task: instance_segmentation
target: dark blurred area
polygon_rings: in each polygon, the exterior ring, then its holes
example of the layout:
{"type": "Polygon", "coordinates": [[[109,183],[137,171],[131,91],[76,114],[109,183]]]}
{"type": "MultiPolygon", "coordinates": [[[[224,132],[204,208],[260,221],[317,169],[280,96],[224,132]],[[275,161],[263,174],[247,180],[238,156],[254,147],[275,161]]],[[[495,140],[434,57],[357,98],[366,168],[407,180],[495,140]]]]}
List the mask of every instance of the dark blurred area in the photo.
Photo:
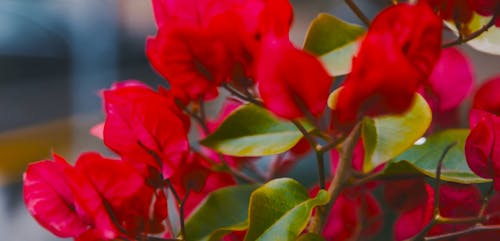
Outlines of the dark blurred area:
{"type": "MultiPolygon", "coordinates": [[[[73,161],[80,152],[90,150],[106,152],[99,140],[89,135],[89,128],[103,120],[99,95],[99,90],[107,88],[117,80],[137,79],[154,86],[168,84],[151,69],[144,53],[144,45],[146,37],[155,33],[150,0],[0,0],[0,240],[44,240],[60,240],[37,225],[33,218],[27,214],[22,199],[22,173],[28,163],[49,157],[52,150],[73,161]]],[[[293,1],[296,16],[291,38],[297,45],[301,45],[309,22],[320,12],[330,12],[347,21],[361,23],[342,1],[324,0],[293,1]]],[[[496,72],[499,58],[467,50],[472,53],[477,66],[488,66],[485,70],[477,70],[479,80],[496,72]]],[[[359,1],[360,6],[371,17],[390,1],[380,0],[376,1],[359,1]]],[[[307,175],[300,163],[293,175],[299,177],[307,175]]]]}

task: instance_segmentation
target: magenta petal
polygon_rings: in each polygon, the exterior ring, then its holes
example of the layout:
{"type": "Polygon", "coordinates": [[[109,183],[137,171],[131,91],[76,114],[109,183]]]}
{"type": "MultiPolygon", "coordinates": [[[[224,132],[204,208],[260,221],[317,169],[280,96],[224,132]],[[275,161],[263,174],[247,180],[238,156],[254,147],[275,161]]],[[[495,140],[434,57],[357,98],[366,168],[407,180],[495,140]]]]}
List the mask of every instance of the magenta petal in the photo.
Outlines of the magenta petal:
{"type": "Polygon", "coordinates": [[[60,163],[46,160],[30,164],[24,176],[24,200],[28,210],[41,225],[59,237],[77,237],[88,229],[88,224],[83,221],[75,211],[72,195],[61,167],[60,163]]]}
{"type": "Polygon", "coordinates": [[[404,240],[413,236],[416,234],[431,221],[433,213],[434,191],[430,185],[426,184],[426,189],[428,198],[426,203],[415,208],[409,211],[402,213],[396,221],[394,227],[394,233],[396,241],[404,240]]]}
{"type": "Polygon", "coordinates": [[[474,75],[472,66],[467,57],[456,48],[447,48],[442,50],[441,56],[432,73],[426,86],[420,91],[424,96],[434,110],[439,111],[449,110],[459,105],[471,91],[474,80],[474,75]]]}
{"type": "Polygon", "coordinates": [[[478,90],[475,95],[472,108],[487,111],[496,115],[500,115],[500,76],[497,76],[485,82],[478,90]]]}
{"type": "Polygon", "coordinates": [[[465,146],[465,153],[468,165],[473,172],[479,176],[486,178],[492,178],[497,175],[495,167],[500,165],[494,162],[500,162],[500,160],[494,160],[494,156],[497,159],[500,157],[499,150],[499,143],[496,139],[500,138],[500,133],[498,133],[498,129],[500,129],[498,117],[486,112],[474,111],[474,122],[478,122],[471,130],[470,134],[467,138],[465,146]],[[495,149],[497,153],[495,155],[494,151],[495,149]]]}

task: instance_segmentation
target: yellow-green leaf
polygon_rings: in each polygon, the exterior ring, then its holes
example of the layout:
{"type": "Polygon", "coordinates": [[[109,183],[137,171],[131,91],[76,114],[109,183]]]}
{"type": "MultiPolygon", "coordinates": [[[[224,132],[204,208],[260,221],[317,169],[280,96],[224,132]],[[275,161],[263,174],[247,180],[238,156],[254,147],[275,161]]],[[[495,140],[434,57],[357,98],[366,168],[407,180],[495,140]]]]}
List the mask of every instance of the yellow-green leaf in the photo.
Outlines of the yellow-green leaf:
{"type": "Polygon", "coordinates": [[[423,136],[430,125],[432,118],[432,113],[430,108],[424,98],[420,95],[416,94],[412,105],[406,112],[400,115],[388,115],[372,118],[364,118],[362,128],[362,135],[365,154],[363,168],[365,172],[371,171],[375,167],[380,164],[386,162],[402,153],[414,144],[419,138],[423,136]]]}
{"type": "MultiPolygon", "coordinates": [[[[301,132],[291,122],[279,119],[264,108],[252,104],[248,104],[240,107],[228,116],[216,131],[200,142],[201,144],[211,148],[221,153],[234,156],[261,156],[278,154],[286,151],[293,147],[303,136],[301,132]]],[[[304,126],[307,131],[311,131],[314,127],[304,122],[304,126]]]]}
{"type": "Polygon", "coordinates": [[[427,138],[424,144],[420,145],[415,145],[403,153],[387,163],[387,165],[381,175],[388,176],[415,175],[425,175],[434,178],[439,158],[444,149],[452,143],[457,143],[449,151],[446,155],[443,161],[443,165],[441,171],[441,179],[446,181],[466,184],[487,182],[491,180],[481,178],[473,173],[468,166],[465,157],[464,151],[466,139],[469,133],[469,129],[450,129],[434,134],[427,138]]]}
{"type": "Polygon", "coordinates": [[[321,61],[332,76],[344,75],[350,72],[352,59],[357,50],[360,41],[365,32],[364,28],[358,25],[348,23],[339,19],[332,15],[323,13],[313,20],[309,28],[304,45],[304,50],[305,50],[319,56],[321,61]]]}
{"type": "Polygon", "coordinates": [[[253,192],[250,200],[249,217],[249,227],[244,241],[295,241],[307,225],[314,207],[327,204],[329,200],[327,192],[322,189],[315,198],[309,198],[307,189],[295,180],[287,178],[280,179],[275,179],[262,186],[253,192]]]}
{"type": "Polygon", "coordinates": [[[240,186],[229,187],[220,189],[209,194],[200,206],[194,212],[186,222],[186,239],[193,241],[215,241],[219,240],[225,235],[233,231],[239,231],[247,229],[248,212],[247,212],[251,193],[258,187],[255,185],[238,185],[240,186]]]}

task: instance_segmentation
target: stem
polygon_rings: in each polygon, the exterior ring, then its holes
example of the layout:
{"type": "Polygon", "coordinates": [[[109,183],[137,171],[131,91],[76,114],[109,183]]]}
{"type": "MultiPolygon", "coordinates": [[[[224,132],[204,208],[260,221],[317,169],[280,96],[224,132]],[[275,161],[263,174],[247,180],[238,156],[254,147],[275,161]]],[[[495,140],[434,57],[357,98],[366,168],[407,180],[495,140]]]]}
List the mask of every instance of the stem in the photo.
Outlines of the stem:
{"type": "Polygon", "coordinates": [[[143,235],[137,235],[137,239],[141,241],[181,241],[178,239],[174,238],[170,238],[166,239],[164,238],[154,237],[143,235]]]}
{"type": "Polygon", "coordinates": [[[493,193],[494,188],[493,184],[490,184],[490,186],[487,192],[483,198],[483,200],[480,211],[479,212],[479,217],[481,218],[485,218],[485,216],[484,214],[486,210],[487,206],[488,203],[490,198],[493,193]]]}
{"type": "Polygon", "coordinates": [[[292,123],[296,126],[310,144],[314,150],[316,155],[317,164],[318,170],[319,181],[321,189],[325,189],[326,184],[325,177],[324,159],[321,145],[319,145],[310,133],[305,129],[301,123],[293,119],[292,123]]]}
{"type": "Polygon", "coordinates": [[[482,226],[484,225],[477,225],[470,228],[465,229],[460,231],[439,235],[424,238],[423,240],[428,241],[432,241],[449,240],[455,238],[460,237],[464,235],[470,234],[482,231],[500,231],[500,225],[482,226]]]}
{"type": "Polygon", "coordinates": [[[186,240],[186,231],[185,227],[184,210],[184,206],[188,198],[190,193],[189,189],[188,189],[184,198],[180,204],[179,205],[179,209],[180,227],[180,236],[182,240],[186,240]]]}
{"type": "Polygon", "coordinates": [[[315,150],[317,163],[319,178],[320,187],[321,189],[325,189],[326,185],[325,177],[324,158],[323,152],[319,151],[320,150],[315,150]]]}
{"type": "Polygon", "coordinates": [[[446,48],[465,43],[478,37],[482,34],[490,29],[495,23],[500,11],[500,3],[493,16],[488,23],[478,30],[466,36],[463,36],[460,29],[456,29],[459,33],[459,37],[454,41],[447,43],[441,47],[446,48]]]}
{"type": "Polygon", "coordinates": [[[242,100],[252,103],[259,106],[263,106],[263,103],[259,101],[252,96],[243,94],[233,88],[228,84],[223,82],[222,87],[225,89],[233,95],[237,97],[242,100]]]}
{"type": "Polygon", "coordinates": [[[176,201],[179,209],[180,229],[180,238],[181,240],[185,240],[185,229],[184,210],[184,205],[189,196],[190,191],[188,187],[188,189],[183,199],[181,199],[180,195],[177,193],[173,186],[169,179],[165,180],[165,183],[172,193],[173,194],[176,201]]]}
{"type": "Polygon", "coordinates": [[[326,217],[342,190],[347,184],[347,182],[352,173],[351,170],[351,164],[354,148],[359,138],[360,138],[361,122],[358,122],[351,132],[345,140],[342,147],[341,152],[341,156],[333,181],[328,189],[328,193],[330,197],[330,201],[326,206],[318,207],[317,212],[313,218],[310,226],[309,231],[315,233],[320,234],[325,222],[326,217]]]}
{"type": "Polygon", "coordinates": [[[434,215],[435,217],[439,217],[439,207],[440,195],[441,175],[443,163],[444,159],[451,148],[455,146],[458,143],[454,142],[450,144],[443,150],[443,151],[438,162],[438,164],[436,170],[436,188],[434,200],[434,215]]]}
{"type": "Polygon", "coordinates": [[[445,220],[453,220],[451,219],[444,218],[440,216],[439,204],[440,198],[441,171],[444,159],[446,155],[451,148],[458,143],[454,142],[446,147],[443,151],[438,162],[436,170],[436,189],[434,197],[434,208],[433,217],[429,224],[428,224],[418,233],[413,237],[407,240],[412,241],[416,241],[423,240],[425,236],[436,224],[441,223],[445,220]]]}
{"type": "Polygon", "coordinates": [[[437,223],[440,224],[462,224],[475,223],[482,222],[483,220],[483,218],[479,217],[473,217],[455,218],[451,218],[441,217],[441,216],[437,218],[437,223]]]}
{"type": "MultiPolygon", "coordinates": [[[[219,159],[220,159],[225,170],[232,174],[232,175],[252,184],[255,183],[259,183],[259,181],[234,168],[230,167],[225,158],[222,154],[218,153],[217,152],[219,159]]],[[[204,159],[214,165],[219,165],[221,164],[217,162],[208,157],[199,151],[195,150],[195,148],[191,146],[191,149],[204,159]]]]}
{"type": "Polygon", "coordinates": [[[306,139],[311,145],[315,150],[320,148],[317,147],[319,146],[315,139],[310,134],[299,121],[295,120],[292,120],[292,122],[303,135],[306,139]]]}
{"type": "Polygon", "coordinates": [[[356,15],[366,26],[370,26],[371,22],[369,19],[361,10],[353,1],[354,0],[344,0],[346,3],[356,15]]]}
{"type": "Polygon", "coordinates": [[[176,98],[176,102],[177,106],[196,121],[197,121],[203,130],[206,136],[207,135],[210,133],[205,120],[203,115],[203,117],[198,115],[190,110],[179,101],[178,102],[176,98]]]}

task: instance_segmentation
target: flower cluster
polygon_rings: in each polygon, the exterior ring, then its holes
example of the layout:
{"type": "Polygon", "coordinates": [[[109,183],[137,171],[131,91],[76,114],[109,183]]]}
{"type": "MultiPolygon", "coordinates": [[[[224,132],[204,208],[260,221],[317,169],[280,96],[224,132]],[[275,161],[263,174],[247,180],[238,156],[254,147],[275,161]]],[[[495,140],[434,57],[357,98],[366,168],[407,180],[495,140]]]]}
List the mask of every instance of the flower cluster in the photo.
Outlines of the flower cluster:
{"type": "MultiPolygon", "coordinates": [[[[487,240],[499,234],[499,228],[476,233],[477,227],[500,225],[498,217],[500,181],[500,78],[491,79],[475,92],[470,119],[470,132],[459,130],[451,137],[439,137],[439,130],[460,126],[458,107],[473,91],[474,75],[471,63],[458,48],[442,48],[443,19],[467,23],[472,17],[472,11],[497,18],[499,1],[449,1],[423,0],[413,4],[402,3],[388,6],[375,17],[362,37],[350,40],[358,43],[351,59],[352,63],[345,80],[333,88],[333,78],[325,66],[329,62],[293,45],[289,38],[294,13],[288,0],[152,0],[157,33],[146,40],[146,54],[153,68],[168,81],[170,87],[154,89],[136,80],[118,82],[101,92],[106,119],[92,130],[116,156],[110,159],[92,152],[82,154],[73,166],[55,153],[52,159],[31,163],[24,176],[24,201],[29,211],[41,225],[59,237],[71,237],[77,240],[199,240],[255,240],[271,240],[281,234],[295,241],[300,234],[321,236],[318,240],[357,240],[373,238],[383,228],[386,205],[397,213],[393,235],[395,240],[417,239],[427,236],[453,240],[457,234],[466,233],[458,240],[487,240]],[[319,184],[308,191],[293,181],[273,182],[275,178],[287,175],[297,162],[313,151],[317,156],[319,184]],[[217,117],[206,115],[205,103],[222,96],[224,101],[217,117]],[[185,220],[199,221],[208,214],[222,216],[223,222],[207,221],[190,230],[185,230],[185,220]],[[427,132],[428,139],[437,138],[435,146],[415,147],[414,142],[427,132]],[[473,183],[493,181],[490,193],[483,195],[473,183]],[[250,213],[224,215],[226,205],[228,210],[247,206],[250,213]],[[268,181],[242,202],[240,195],[264,181],[268,181]],[[325,174],[324,156],[329,156],[331,173],[325,174]],[[283,183],[296,188],[277,195],[283,183]],[[452,165],[445,162],[447,152],[453,152],[452,165]],[[433,177],[434,187],[424,176],[433,177]],[[268,169],[262,170],[262,162],[267,162],[268,169]],[[443,168],[449,168],[448,173],[441,174],[443,168]]],[[[350,25],[332,17],[335,28],[350,25]]],[[[320,43],[328,42],[322,34],[320,43]]]]}

